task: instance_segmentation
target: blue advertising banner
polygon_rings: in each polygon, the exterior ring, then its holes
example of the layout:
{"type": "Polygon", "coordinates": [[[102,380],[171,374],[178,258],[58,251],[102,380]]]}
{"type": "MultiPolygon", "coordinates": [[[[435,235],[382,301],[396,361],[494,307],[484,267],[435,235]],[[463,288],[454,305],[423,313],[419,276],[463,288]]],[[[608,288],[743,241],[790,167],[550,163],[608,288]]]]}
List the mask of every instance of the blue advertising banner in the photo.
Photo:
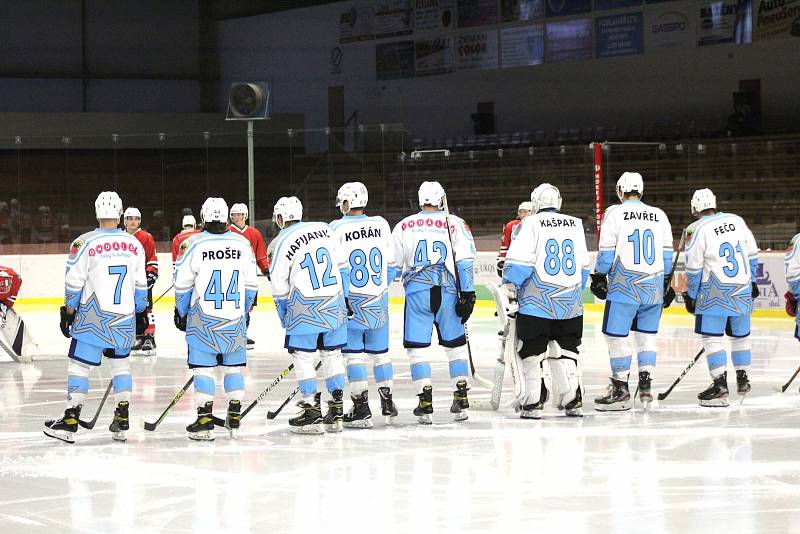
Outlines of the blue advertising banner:
{"type": "Polygon", "coordinates": [[[639,6],[643,4],[643,0],[594,0],[594,10],[607,10],[630,7],[639,6]]]}
{"type": "Polygon", "coordinates": [[[548,63],[582,59],[592,59],[593,55],[592,46],[592,28],[590,18],[547,23],[546,28],[546,57],[548,63]]]}
{"type": "Polygon", "coordinates": [[[592,0],[546,0],[546,17],[560,17],[591,12],[592,0]]]}
{"type": "Polygon", "coordinates": [[[622,14],[595,18],[595,57],[608,57],[639,54],[643,53],[643,16],[642,12],[622,14]]]}

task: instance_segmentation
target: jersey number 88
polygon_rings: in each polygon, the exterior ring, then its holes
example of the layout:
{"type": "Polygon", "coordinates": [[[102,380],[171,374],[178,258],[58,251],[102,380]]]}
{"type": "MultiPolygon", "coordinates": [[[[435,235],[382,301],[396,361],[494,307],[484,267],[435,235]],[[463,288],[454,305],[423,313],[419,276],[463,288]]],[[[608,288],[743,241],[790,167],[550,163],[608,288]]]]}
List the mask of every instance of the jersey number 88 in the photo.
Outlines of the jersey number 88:
{"type": "Polygon", "coordinates": [[[576,271],[574,243],[571,239],[566,239],[559,245],[558,241],[554,239],[549,239],[545,245],[546,256],[544,262],[545,272],[549,275],[553,276],[559,273],[560,271],[567,275],[573,275],[576,271]]]}

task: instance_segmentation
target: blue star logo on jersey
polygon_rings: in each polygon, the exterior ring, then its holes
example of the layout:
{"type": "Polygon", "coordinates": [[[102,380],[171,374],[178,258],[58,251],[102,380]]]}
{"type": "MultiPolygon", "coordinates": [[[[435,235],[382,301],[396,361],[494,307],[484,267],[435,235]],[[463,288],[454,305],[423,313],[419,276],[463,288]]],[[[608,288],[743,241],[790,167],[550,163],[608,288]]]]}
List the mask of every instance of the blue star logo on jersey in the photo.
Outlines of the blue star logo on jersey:
{"type": "Polygon", "coordinates": [[[349,321],[366,329],[373,329],[382,327],[386,323],[388,312],[385,299],[386,290],[378,295],[371,295],[361,294],[350,292],[348,299],[353,309],[354,314],[349,321]]]}
{"type": "Polygon", "coordinates": [[[133,345],[134,337],[134,325],[133,314],[121,314],[102,310],[94,292],[86,302],[80,305],[75,321],[72,326],[72,333],[77,335],[86,334],[95,337],[99,345],[110,347],[129,347],[133,345]]]}
{"type": "Polygon", "coordinates": [[[207,347],[209,352],[218,353],[231,353],[243,347],[246,337],[243,317],[231,320],[210,315],[204,313],[197,300],[190,308],[186,333],[186,337],[198,342],[207,347]]]}
{"type": "Polygon", "coordinates": [[[559,293],[563,288],[558,285],[545,282],[540,280],[535,269],[523,288],[523,292],[519,299],[519,303],[520,307],[527,306],[531,306],[539,309],[545,313],[550,317],[557,317],[552,297],[555,294],[559,293]]]}
{"type": "Polygon", "coordinates": [[[620,293],[634,302],[645,304],[657,304],[663,297],[661,293],[664,290],[657,285],[658,273],[642,273],[637,271],[625,269],[618,258],[611,270],[611,276],[609,282],[609,295],[616,293],[620,293]]]}
{"type": "Polygon", "coordinates": [[[405,286],[411,283],[417,283],[432,286],[439,286],[442,282],[442,274],[445,269],[445,266],[441,264],[434,264],[425,266],[416,270],[407,271],[403,276],[403,282],[405,286]]]}
{"type": "Polygon", "coordinates": [[[332,296],[306,297],[298,290],[294,290],[288,302],[286,319],[287,325],[287,331],[306,326],[316,329],[315,331],[327,331],[335,329],[343,324],[347,315],[344,299],[342,293],[332,296]]]}
{"type": "Polygon", "coordinates": [[[700,311],[709,311],[713,309],[730,312],[734,314],[743,314],[750,313],[752,306],[752,302],[749,285],[731,284],[722,283],[713,271],[708,281],[703,284],[698,295],[697,308],[700,311]]]}
{"type": "Polygon", "coordinates": [[[583,306],[580,285],[569,287],[565,287],[559,292],[552,297],[556,310],[556,319],[567,319],[579,316],[583,314],[583,306]]]}

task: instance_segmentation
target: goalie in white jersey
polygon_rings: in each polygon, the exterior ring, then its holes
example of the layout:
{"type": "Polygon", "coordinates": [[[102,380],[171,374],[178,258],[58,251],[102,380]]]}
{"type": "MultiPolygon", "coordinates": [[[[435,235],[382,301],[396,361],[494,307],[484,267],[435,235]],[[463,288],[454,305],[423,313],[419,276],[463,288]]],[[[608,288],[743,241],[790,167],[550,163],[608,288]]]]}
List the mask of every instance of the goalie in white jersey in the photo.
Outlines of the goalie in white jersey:
{"type": "Polygon", "coordinates": [[[298,404],[302,411],[298,416],[289,420],[291,432],[304,434],[322,434],[324,429],[330,432],[341,432],[343,417],[343,392],[345,380],[341,349],[348,341],[346,299],[349,286],[349,263],[331,227],[323,222],[302,222],[302,203],[295,197],[283,197],[275,204],[273,217],[281,231],[270,246],[274,251],[269,265],[272,293],[282,326],[286,329],[285,347],[291,353],[302,399],[298,404]],[[328,403],[328,412],[322,417],[313,356],[319,352],[326,388],[332,399],[328,403]]]}
{"type": "Polygon", "coordinates": [[[344,417],[344,427],[369,428],[373,426],[368,400],[368,381],[366,361],[367,354],[372,356],[374,377],[377,384],[383,413],[389,423],[398,414],[392,398],[393,366],[388,354],[389,338],[388,287],[397,274],[390,228],[384,217],[364,215],[364,210],[368,202],[368,191],[360,181],[343,184],[337,194],[337,206],[343,214],[343,218],[333,221],[330,225],[339,241],[344,255],[349,258],[349,293],[347,301],[352,312],[347,324],[347,344],[343,350],[347,365],[347,375],[353,407],[344,417]]]}
{"type": "MultiPolygon", "coordinates": [[[[602,330],[608,343],[612,374],[607,395],[595,399],[595,410],[627,410],[631,407],[628,380],[633,354],[637,355],[639,376],[638,387],[640,401],[647,403],[652,402],[651,383],[656,363],[656,337],[663,307],[670,303],[665,301],[664,274],[671,271],[673,255],[671,226],[666,215],[661,209],[644,204],[641,200],[644,186],[640,173],[624,172],[617,182],[616,189],[620,204],[609,207],[604,216],[600,232],[599,251],[592,279],[591,290],[597,298],[606,299],[602,330]],[[630,341],[629,331],[634,331],[634,343],[630,341]]],[[[675,296],[670,292],[669,301],[675,296]]]]}
{"type": "Polygon", "coordinates": [[[82,235],[72,242],[66,268],[65,283],[65,306],[61,307],[60,327],[64,336],[70,338],[66,409],[62,419],[46,421],[43,432],[49,436],[73,444],[83,401],[88,393],[90,367],[100,365],[102,355],[109,359],[117,406],[110,430],[115,440],[125,441],[129,423],[129,404],[132,387],[129,357],[134,342],[136,313],[141,313],[147,305],[147,281],[145,273],[145,256],[142,246],[136,238],[117,228],[122,211],[122,201],[116,192],[101,192],[95,203],[95,211],[99,225],[97,229],[82,235]]]}
{"type": "Polygon", "coordinates": [[[512,361],[512,374],[516,377],[515,390],[521,418],[540,419],[546,400],[552,395],[554,404],[569,416],[581,416],[583,390],[578,365],[578,357],[583,327],[582,293],[589,275],[590,259],[586,246],[582,219],[559,213],[562,201],[559,189],[545,182],[531,193],[533,212],[520,223],[507,253],[503,274],[503,282],[513,284],[516,290],[518,305],[515,322],[517,343],[512,344],[516,349],[512,361]],[[548,344],[554,340],[557,344],[548,355],[548,344]]]}
{"type": "Polygon", "coordinates": [[[445,191],[438,182],[423,182],[417,194],[421,211],[402,220],[394,227],[395,260],[403,272],[402,276],[405,289],[404,342],[410,361],[412,379],[418,393],[419,403],[413,414],[424,424],[431,424],[433,410],[432,403],[431,368],[427,354],[435,324],[439,340],[449,360],[449,371],[454,390],[454,398],[450,410],[457,422],[468,418],[468,350],[464,325],[472,313],[475,301],[473,268],[476,255],[474,242],[470,230],[463,220],[453,215],[445,216],[444,205],[445,191]],[[460,288],[456,282],[457,268],[460,288]]]}
{"type": "Polygon", "coordinates": [[[175,266],[174,282],[176,301],[174,320],[177,328],[186,333],[189,368],[193,369],[197,420],[186,428],[190,440],[214,440],[213,404],[216,389],[214,369],[220,365],[224,368],[224,388],[229,400],[225,425],[234,437],[240,425],[241,403],[245,390],[242,368],[246,365],[246,316],[257,294],[256,263],[249,241],[228,229],[228,206],[223,198],[207,198],[201,209],[205,231],[187,238],[175,266]]]}
{"type": "Polygon", "coordinates": [[[704,406],[728,406],[727,370],[727,355],[722,340],[724,333],[731,337],[731,359],[736,371],[737,392],[744,396],[751,388],[747,374],[751,362],[750,321],[754,300],[759,294],[756,278],[758,263],[758,247],[752,234],[742,218],[736,215],[716,211],[716,199],[710,189],[701,189],[694,192],[691,202],[692,214],[699,219],[688,227],[685,250],[687,291],[683,295],[687,310],[695,315],[695,332],[701,335],[709,370],[714,383],[698,395],[699,403],[704,406]]]}

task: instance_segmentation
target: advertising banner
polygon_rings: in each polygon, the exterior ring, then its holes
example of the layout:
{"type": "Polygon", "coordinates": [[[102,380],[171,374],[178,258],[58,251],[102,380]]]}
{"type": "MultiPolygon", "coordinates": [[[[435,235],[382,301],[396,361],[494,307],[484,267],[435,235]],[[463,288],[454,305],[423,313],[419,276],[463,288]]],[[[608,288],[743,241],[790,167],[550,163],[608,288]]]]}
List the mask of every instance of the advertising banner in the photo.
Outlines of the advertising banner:
{"type": "Polygon", "coordinates": [[[753,28],[754,40],[765,40],[792,37],[800,37],[800,0],[754,0],[753,11],[755,11],[753,28]]]}
{"type": "Polygon", "coordinates": [[[750,42],[752,26],[751,9],[750,0],[723,0],[725,1],[712,2],[701,4],[698,11],[699,18],[698,23],[698,46],[704,46],[734,43],[740,44],[750,42]]]}
{"type": "Polygon", "coordinates": [[[413,78],[415,73],[414,52],[414,42],[412,40],[386,43],[381,43],[376,45],[376,80],[386,80],[406,78],[413,78]]]}
{"type": "Polygon", "coordinates": [[[518,67],[543,64],[544,58],[544,24],[535,24],[530,26],[502,29],[500,33],[501,49],[501,64],[502,68],[518,67]]]}
{"type": "Polygon", "coordinates": [[[631,13],[595,18],[595,58],[608,57],[638,54],[643,53],[643,19],[642,12],[631,13]]]}
{"type": "Polygon", "coordinates": [[[495,24],[498,22],[498,0],[458,0],[457,5],[458,23],[458,27],[462,28],[480,26],[495,24]]]}
{"type": "Polygon", "coordinates": [[[374,39],[374,6],[370,3],[366,2],[361,4],[356,4],[346,11],[340,13],[339,25],[340,29],[339,43],[346,43],[374,39]]]}
{"type": "Polygon", "coordinates": [[[669,5],[661,7],[654,7],[645,11],[645,49],[649,51],[659,49],[694,47],[696,39],[690,7],[683,5],[669,5]]]}
{"type": "Polygon", "coordinates": [[[414,0],[414,28],[415,32],[419,32],[448,30],[454,27],[455,23],[455,0],[414,0]]]}
{"type": "Polygon", "coordinates": [[[508,22],[525,21],[538,19],[544,16],[544,0],[501,0],[501,22],[508,22]]]}
{"type": "Polygon", "coordinates": [[[546,0],[546,17],[559,17],[591,12],[592,0],[546,0]]]}
{"type": "Polygon", "coordinates": [[[423,76],[443,74],[456,71],[454,42],[454,38],[449,36],[432,39],[421,40],[415,41],[415,73],[417,77],[423,76]]]}
{"type": "Polygon", "coordinates": [[[474,32],[462,34],[457,37],[457,44],[456,49],[458,70],[480,70],[497,69],[499,65],[498,41],[498,36],[497,31],[490,31],[486,32],[474,32]]]}
{"type": "Polygon", "coordinates": [[[546,23],[547,63],[592,58],[592,33],[591,20],[587,18],[558,22],[546,23]]]}
{"type": "Polygon", "coordinates": [[[413,12],[411,8],[410,0],[384,0],[376,3],[374,20],[375,36],[376,39],[406,35],[410,35],[413,30],[413,12]]]}

